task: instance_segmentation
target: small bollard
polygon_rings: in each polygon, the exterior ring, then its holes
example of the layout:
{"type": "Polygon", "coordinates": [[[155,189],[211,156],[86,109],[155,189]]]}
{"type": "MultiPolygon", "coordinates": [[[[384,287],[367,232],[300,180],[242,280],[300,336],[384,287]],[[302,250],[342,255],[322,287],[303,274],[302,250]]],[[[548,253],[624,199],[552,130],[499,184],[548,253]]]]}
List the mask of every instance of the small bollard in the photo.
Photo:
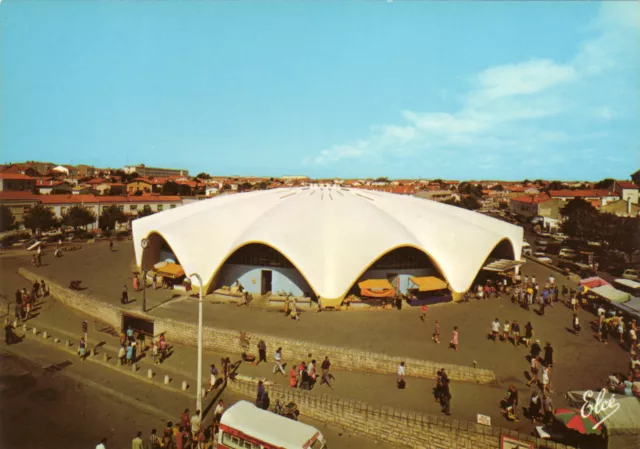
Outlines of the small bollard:
{"type": "MultiPolygon", "coordinates": [[[[25,324],[27,323],[23,324],[22,328],[24,332],[27,332],[28,328],[27,329],[27,324],[25,324]]],[[[13,326],[17,328],[17,321],[16,324],[13,326]]]]}
{"type": "Polygon", "coordinates": [[[148,379],[153,379],[153,373],[152,369],[148,369],[148,379]]]}
{"type": "Polygon", "coordinates": [[[167,385],[169,384],[169,375],[167,374],[165,374],[164,380],[164,384],[167,385]]]}
{"type": "Polygon", "coordinates": [[[182,384],[182,390],[185,391],[187,390],[187,381],[183,381],[182,384]]]}
{"type": "Polygon", "coordinates": [[[117,366],[122,366],[122,361],[119,357],[117,361],[117,366]]]}
{"type": "Polygon", "coordinates": [[[54,343],[59,343],[60,341],[60,339],[56,337],[55,339],[54,337],[54,343]]]}
{"type": "Polygon", "coordinates": [[[42,338],[45,340],[47,340],[48,336],[47,331],[44,331],[42,334],[42,338]]]}
{"type": "Polygon", "coordinates": [[[138,364],[134,363],[132,365],[132,370],[133,372],[137,372],[137,365],[138,364]]]}
{"type": "Polygon", "coordinates": [[[68,340],[65,340],[65,347],[68,348],[71,346],[70,340],[66,339],[68,340]]]}
{"type": "Polygon", "coordinates": [[[104,353],[103,356],[103,360],[106,364],[109,360],[109,357],[107,353],[104,353]]]}
{"type": "Polygon", "coordinates": [[[38,334],[37,333],[37,329],[34,327],[32,330],[34,335],[38,334]]]}

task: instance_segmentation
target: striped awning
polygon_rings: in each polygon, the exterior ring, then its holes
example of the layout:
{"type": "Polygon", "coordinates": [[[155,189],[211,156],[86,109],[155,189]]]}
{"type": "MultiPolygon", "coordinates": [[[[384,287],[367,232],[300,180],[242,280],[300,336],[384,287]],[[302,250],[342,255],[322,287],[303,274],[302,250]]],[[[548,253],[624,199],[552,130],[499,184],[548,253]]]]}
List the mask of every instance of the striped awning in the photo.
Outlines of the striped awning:
{"type": "Polygon", "coordinates": [[[520,260],[518,261],[506,259],[497,259],[499,260],[494,260],[489,263],[482,268],[484,271],[502,272],[511,270],[527,262],[524,260],[520,260]]]}

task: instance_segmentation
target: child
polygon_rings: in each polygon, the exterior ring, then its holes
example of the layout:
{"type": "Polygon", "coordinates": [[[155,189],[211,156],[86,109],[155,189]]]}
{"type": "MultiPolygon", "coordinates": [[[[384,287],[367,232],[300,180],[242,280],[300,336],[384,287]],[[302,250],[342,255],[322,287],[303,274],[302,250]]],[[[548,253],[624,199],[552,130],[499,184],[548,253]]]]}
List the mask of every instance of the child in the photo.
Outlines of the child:
{"type": "Polygon", "coordinates": [[[420,317],[420,318],[424,324],[425,322],[426,324],[426,320],[427,306],[428,305],[424,304],[422,306],[422,314],[420,317]]]}
{"type": "Polygon", "coordinates": [[[458,350],[459,340],[458,326],[457,328],[457,326],[453,328],[453,332],[452,336],[451,345],[457,353],[458,350]]]}
{"type": "Polygon", "coordinates": [[[439,344],[440,342],[439,337],[440,333],[440,329],[439,322],[437,319],[435,322],[435,327],[433,337],[434,342],[439,344]]]}
{"type": "Polygon", "coordinates": [[[577,313],[574,313],[573,316],[573,329],[576,336],[578,336],[580,331],[580,327],[579,320],[577,313]]]}

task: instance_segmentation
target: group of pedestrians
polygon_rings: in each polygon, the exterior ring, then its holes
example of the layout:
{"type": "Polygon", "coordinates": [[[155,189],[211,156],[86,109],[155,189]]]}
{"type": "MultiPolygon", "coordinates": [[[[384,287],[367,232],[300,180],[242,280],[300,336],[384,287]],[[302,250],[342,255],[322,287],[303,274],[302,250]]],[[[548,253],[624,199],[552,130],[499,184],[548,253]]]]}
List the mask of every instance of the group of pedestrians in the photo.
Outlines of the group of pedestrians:
{"type": "Polygon", "coordinates": [[[42,245],[41,243],[33,254],[32,252],[32,258],[31,262],[34,266],[38,267],[42,266],[42,258],[44,254],[42,249],[42,245]]]}
{"type": "Polygon", "coordinates": [[[31,316],[37,299],[45,297],[49,295],[49,290],[44,280],[38,281],[36,280],[28,291],[27,288],[17,289],[15,293],[15,318],[19,321],[27,321],[31,316]]]}
{"type": "MultiPolygon", "coordinates": [[[[118,354],[118,358],[121,364],[129,366],[136,362],[141,355],[145,354],[147,349],[146,344],[146,337],[144,332],[140,331],[134,331],[130,325],[126,331],[120,333],[120,348],[118,354]]],[[[150,345],[150,350],[152,355],[153,363],[158,364],[162,363],[167,356],[168,348],[164,333],[159,336],[157,340],[153,340],[150,345]]]]}
{"type": "MultiPolygon", "coordinates": [[[[560,301],[560,292],[553,275],[550,275],[545,284],[541,287],[535,276],[530,277],[525,275],[523,280],[517,281],[511,297],[512,302],[518,304],[526,310],[531,310],[534,304],[539,305],[538,313],[544,317],[546,306],[553,307],[554,304],[560,301]]],[[[566,286],[563,289],[563,294],[566,295],[567,291],[566,286]]]]}
{"type": "Polygon", "coordinates": [[[628,323],[625,323],[624,318],[616,315],[615,309],[607,311],[606,305],[601,304],[597,310],[597,315],[598,319],[596,327],[597,337],[601,343],[608,344],[609,335],[614,333],[618,335],[619,342],[621,346],[627,345],[629,352],[632,357],[636,354],[638,344],[637,341],[638,327],[635,319],[631,319],[628,323]],[[606,316],[607,314],[614,315],[608,318],[606,316]]]}
{"type": "Polygon", "coordinates": [[[502,324],[497,316],[491,324],[491,329],[487,337],[496,343],[499,341],[506,343],[512,342],[515,347],[519,346],[523,343],[525,347],[529,347],[535,334],[534,328],[530,320],[524,326],[524,333],[518,320],[514,319],[511,323],[507,320],[502,324]]]}
{"type": "Polygon", "coordinates": [[[138,431],[132,442],[132,449],[204,449],[210,446],[214,441],[219,428],[220,421],[225,409],[224,400],[219,400],[215,407],[213,419],[210,425],[204,425],[201,411],[197,410],[192,416],[187,408],[180,418],[179,424],[175,424],[171,421],[167,422],[166,427],[160,432],[155,428],[151,430],[148,437],[145,438],[142,431],[138,431]]]}

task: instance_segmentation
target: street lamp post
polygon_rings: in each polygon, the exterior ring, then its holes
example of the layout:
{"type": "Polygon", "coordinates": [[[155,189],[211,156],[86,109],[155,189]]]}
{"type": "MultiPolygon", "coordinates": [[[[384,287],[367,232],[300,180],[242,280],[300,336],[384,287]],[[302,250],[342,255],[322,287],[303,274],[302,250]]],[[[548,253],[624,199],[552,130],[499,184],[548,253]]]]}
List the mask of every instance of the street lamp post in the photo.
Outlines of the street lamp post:
{"type": "Polygon", "coordinates": [[[149,240],[145,238],[141,240],[141,245],[143,249],[142,266],[142,272],[143,294],[143,299],[141,305],[141,311],[146,313],[146,272],[144,252],[149,246],[149,240]]]}
{"type": "Polygon", "coordinates": [[[197,379],[197,385],[196,408],[202,411],[202,357],[203,313],[203,283],[199,274],[194,273],[189,276],[189,278],[194,277],[199,281],[199,301],[198,324],[198,334],[197,379]]]}

